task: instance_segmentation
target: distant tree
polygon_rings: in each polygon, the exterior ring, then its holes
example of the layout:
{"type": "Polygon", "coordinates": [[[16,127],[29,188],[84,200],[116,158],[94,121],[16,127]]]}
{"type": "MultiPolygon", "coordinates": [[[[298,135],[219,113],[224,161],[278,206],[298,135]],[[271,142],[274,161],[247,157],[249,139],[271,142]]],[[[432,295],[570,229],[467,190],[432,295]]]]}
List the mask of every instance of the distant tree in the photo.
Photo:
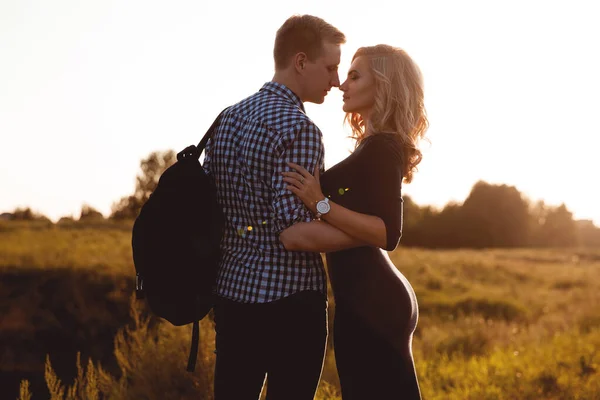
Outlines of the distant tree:
{"type": "Polygon", "coordinates": [[[35,212],[29,207],[23,208],[16,208],[12,213],[12,220],[33,221],[42,221],[51,222],[50,219],[42,214],[35,212]]]}
{"type": "Polygon", "coordinates": [[[138,199],[135,195],[132,195],[121,198],[118,202],[113,203],[111,210],[110,218],[118,220],[135,219],[139,213],[143,204],[141,199],[138,199]]]}
{"type": "Polygon", "coordinates": [[[34,220],[34,214],[31,208],[27,207],[25,208],[16,208],[13,212],[13,219],[16,220],[34,220]]]}
{"type": "Polygon", "coordinates": [[[426,231],[424,221],[425,217],[430,210],[428,207],[421,207],[414,202],[409,196],[403,196],[403,222],[401,244],[408,246],[425,246],[426,238],[425,240],[426,231]]]}
{"type": "Polygon", "coordinates": [[[600,248],[600,228],[596,227],[591,220],[579,220],[575,222],[578,230],[579,244],[583,246],[588,247],[600,248]]]}
{"type": "Polygon", "coordinates": [[[461,217],[465,243],[470,246],[479,248],[486,247],[511,247],[524,246],[528,245],[530,224],[529,203],[514,186],[494,185],[481,181],[475,184],[461,209],[461,217]]]}
{"type": "Polygon", "coordinates": [[[453,202],[448,203],[441,211],[439,211],[430,206],[419,207],[410,197],[404,196],[404,205],[403,232],[401,243],[407,246],[415,246],[433,248],[439,248],[458,247],[462,245],[460,230],[460,204],[453,202]]]}
{"type": "Polygon", "coordinates": [[[71,216],[64,216],[60,218],[57,223],[58,225],[65,224],[70,224],[74,222],[74,218],[71,216]]]}
{"type": "Polygon", "coordinates": [[[464,230],[463,226],[465,223],[463,216],[463,206],[454,202],[449,202],[439,213],[432,215],[432,219],[430,225],[430,235],[433,247],[449,248],[462,247],[467,247],[470,245],[465,240],[464,230]]]}
{"type": "Polygon", "coordinates": [[[543,223],[540,227],[540,241],[542,245],[552,247],[567,247],[577,245],[579,241],[577,226],[572,214],[567,208],[565,204],[561,204],[560,206],[550,209],[546,214],[543,223]]]}
{"type": "Polygon", "coordinates": [[[98,211],[89,205],[85,204],[82,207],[79,219],[81,221],[97,220],[104,219],[104,216],[98,211]]]}
{"type": "Polygon", "coordinates": [[[113,204],[110,218],[117,219],[132,219],[136,218],[143,205],[148,199],[157,186],[160,177],[165,170],[176,162],[176,153],[172,150],[161,152],[153,152],[146,158],[141,161],[140,166],[141,171],[137,176],[135,190],[133,194],[122,198],[113,204]]]}
{"type": "Polygon", "coordinates": [[[418,230],[422,227],[423,209],[416,204],[409,196],[403,196],[403,235],[402,242],[405,242],[404,238],[408,237],[413,240],[415,239],[415,236],[418,230]]]}
{"type": "Polygon", "coordinates": [[[0,214],[0,220],[4,220],[6,221],[11,220],[13,219],[13,215],[12,213],[4,212],[0,214]]]}
{"type": "Polygon", "coordinates": [[[528,241],[529,245],[536,247],[544,245],[542,235],[542,228],[545,222],[549,209],[543,200],[540,200],[530,205],[529,216],[530,214],[530,226],[529,231],[530,237],[528,241]]]}
{"type": "Polygon", "coordinates": [[[475,184],[466,200],[461,204],[450,202],[440,212],[429,206],[420,207],[409,196],[404,196],[404,214],[402,244],[406,246],[418,246],[432,248],[483,247],[563,247],[580,245],[592,247],[600,247],[600,229],[590,221],[574,221],[572,214],[563,203],[560,207],[551,207],[540,201],[532,203],[514,187],[506,185],[495,185],[480,181],[475,184]]]}
{"type": "Polygon", "coordinates": [[[152,192],[155,190],[161,175],[162,175],[165,170],[176,162],[176,154],[172,149],[164,152],[153,152],[145,159],[140,162],[141,173],[136,177],[136,183],[135,196],[147,200],[152,192]]]}

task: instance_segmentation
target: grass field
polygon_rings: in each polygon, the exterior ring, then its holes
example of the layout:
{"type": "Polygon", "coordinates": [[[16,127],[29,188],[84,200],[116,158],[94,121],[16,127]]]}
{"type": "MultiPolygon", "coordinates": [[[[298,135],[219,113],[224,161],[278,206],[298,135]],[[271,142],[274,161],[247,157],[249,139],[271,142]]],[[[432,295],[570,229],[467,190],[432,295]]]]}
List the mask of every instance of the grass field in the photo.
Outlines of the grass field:
{"type": "MultiPolygon", "coordinates": [[[[133,272],[130,249],[130,225],[101,223],[94,225],[71,224],[62,226],[13,222],[0,224],[0,398],[18,398],[20,380],[27,380],[29,387],[22,386],[22,398],[30,398],[210,399],[214,342],[211,320],[207,318],[202,323],[202,353],[197,374],[190,374],[185,371],[189,341],[189,327],[176,328],[147,319],[142,304],[132,300],[133,272]]],[[[423,397],[427,400],[484,399],[600,399],[600,267],[600,250],[580,249],[532,249],[431,251],[401,247],[390,255],[395,264],[412,283],[418,297],[421,314],[414,342],[415,359],[423,397]]],[[[330,346],[317,399],[340,399],[333,353],[330,346]]],[[[330,319],[335,311],[335,304],[330,301],[330,319]]]]}

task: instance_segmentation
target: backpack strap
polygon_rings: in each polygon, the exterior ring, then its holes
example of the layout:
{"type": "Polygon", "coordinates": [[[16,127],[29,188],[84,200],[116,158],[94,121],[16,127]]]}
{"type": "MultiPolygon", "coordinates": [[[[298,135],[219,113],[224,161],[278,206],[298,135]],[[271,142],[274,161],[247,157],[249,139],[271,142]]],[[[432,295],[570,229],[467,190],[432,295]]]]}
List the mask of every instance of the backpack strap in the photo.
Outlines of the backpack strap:
{"type": "Polygon", "coordinates": [[[197,146],[197,148],[200,155],[204,149],[206,144],[208,140],[212,135],[217,125],[221,119],[223,115],[229,108],[230,107],[227,107],[219,114],[215,120],[206,133],[197,146]]]}
{"type": "Polygon", "coordinates": [[[225,112],[230,107],[227,107],[219,114],[201,140],[197,146],[192,145],[187,147],[183,150],[177,154],[177,160],[180,161],[183,159],[188,159],[192,157],[199,159],[201,154],[205,147],[208,141],[212,136],[217,125],[225,112]]]}
{"type": "Polygon", "coordinates": [[[193,321],[192,335],[190,353],[189,355],[187,369],[188,372],[194,372],[197,358],[199,343],[199,321],[193,321]]]}

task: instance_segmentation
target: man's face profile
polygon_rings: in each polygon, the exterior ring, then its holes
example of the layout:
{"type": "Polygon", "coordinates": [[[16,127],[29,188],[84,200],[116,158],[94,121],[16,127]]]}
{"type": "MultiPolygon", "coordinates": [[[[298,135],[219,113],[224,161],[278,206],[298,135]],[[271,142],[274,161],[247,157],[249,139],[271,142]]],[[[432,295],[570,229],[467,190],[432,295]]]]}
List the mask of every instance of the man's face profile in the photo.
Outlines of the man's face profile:
{"type": "Polygon", "coordinates": [[[305,65],[305,91],[306,95],[304,100],[318,104],[323,103],[326,95],[332,87],[338,87],[340,83],[338,73],[338,68],[340,61],[341,53],[341,49],[339,45],[324,42],[321,53],[315,60],[309,60],[305,65]]]}

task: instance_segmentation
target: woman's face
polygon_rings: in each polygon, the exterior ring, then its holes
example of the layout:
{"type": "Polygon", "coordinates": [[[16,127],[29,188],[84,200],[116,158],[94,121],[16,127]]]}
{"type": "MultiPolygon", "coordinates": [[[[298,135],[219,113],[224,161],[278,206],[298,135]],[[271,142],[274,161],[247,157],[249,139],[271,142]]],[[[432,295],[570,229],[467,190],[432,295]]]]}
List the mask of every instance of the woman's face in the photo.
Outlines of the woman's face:
{"type": "Polygon", "coordinates": [[[375,102],[375,96],[376,88],[375,79],[371,71],[368,57],[364,56],[358,56],[352,63],[346,81],[340,87],[344,94],[343,99],[344,103],[343,110],[349,113],[358,113],[366,120],[375,102]]]}

